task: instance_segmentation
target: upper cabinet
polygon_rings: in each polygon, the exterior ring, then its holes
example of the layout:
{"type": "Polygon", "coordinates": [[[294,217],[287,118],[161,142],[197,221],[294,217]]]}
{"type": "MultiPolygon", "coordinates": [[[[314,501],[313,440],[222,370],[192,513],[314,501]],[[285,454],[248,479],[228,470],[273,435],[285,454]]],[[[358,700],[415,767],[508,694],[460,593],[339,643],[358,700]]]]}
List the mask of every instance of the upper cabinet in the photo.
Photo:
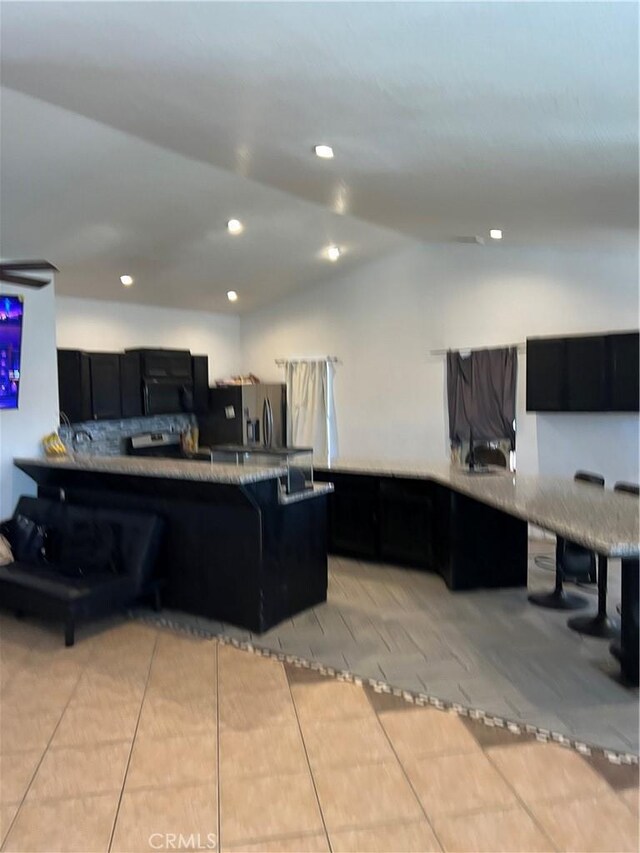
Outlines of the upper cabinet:
{"type": "Polygon", "coordinates": [[[73,423],[89,420],[108,419],[116,419],[122,416],[121,396],[120,363],[118,353],[89,353],[73,350],[58,350],[59,409],[73,423]]]}
{"type": "Polygon", "coordinates": [[[638,366],[639,336],[637,332],[556,338],[535,338],[527,340],[527,386],[526,391],[527,411],[568,412],[638,412],[638,388],[640,379],[638,366]]]}
{"type": "Polygon", "coordinates": [[[639,375],[640,349],[640,335],[635,332],[609,336],[611,375],[611,410],[616,411],[622,411],[637,412],[640,408],[640,386],[639,375]]]}
{"type": "Polygon", "coordinates": [[[117,353],[92,353],[88,355],[90,365],[91,385],[92,417],[96,419],[119,419],[122,415],[120,388],[120,361],[117,353]]]}
{"type": "Polygon", "coordinates": [[[608,410],[607,389],[607,352],[605,336],[586,336],[566,339],[565,361],[566,379],[566,409],[572,412],[599,412],[608,410]]]}
{"type": "Polygon", "coordinates": [[[75,350],[57,349],[59,396],[59,407],[61,412],[72,423],[82,422],[92,419],[90,362],[87,353],[75,350]]]}
{"type": "Polygon", "coordinates": [[[565,339],[548,339],[527,339],[526,377],[526,405],[528,411],[560,411],[564,403],[565,393],[565,378],[562,366],[565,360],[565,339]]]}
{"type": "Polygon", "coordinates": [[[73,423],[88,421],[139,417],[145,415],[201,412],[206,411],[208,400],[208,356],[193,356],[187,351],[157,350],[133,350],[122,353],[91,353],[75,350],[58,350],[58,365],[60,410],[73,423]]]}

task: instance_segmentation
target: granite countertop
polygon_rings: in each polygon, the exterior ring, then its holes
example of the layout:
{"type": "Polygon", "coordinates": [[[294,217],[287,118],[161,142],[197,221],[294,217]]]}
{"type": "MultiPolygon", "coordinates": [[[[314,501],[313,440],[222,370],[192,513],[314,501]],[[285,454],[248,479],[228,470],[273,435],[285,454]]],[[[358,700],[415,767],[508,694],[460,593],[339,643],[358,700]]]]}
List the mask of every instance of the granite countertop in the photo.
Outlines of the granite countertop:
{"type": "Polygon", "coordinates": [[[93,456],[86,454],[76,454],[75,456],[26,458],[18,458],[13,461],[17,466],[28,465],[94,472],[208,482],[226,484],[244,485],[280,477],[286,473],[286,467],[277,465],[271,466],[243,465],[151,457],[151,458],[127,456],[93,456]]]}
{"type": "Polygon", "coordinates": [[[334,491],[334,487],[332,483],[315,483],[312,488],[306,489],[301,491],[288,494],[280,493],[279,502],[284,505],[287,505],[326,495],[334,491]]]}
{"type": "Polygon", "coordinates": [[[639,501],[637,497],[561,478],[515,474],[496,468],[490,469],[490,473],[473,475],[447,464],[430,464],[424,460],[395,462],[384,460],[336,459],[329,465],[316,464],[315,469],[324,471],[431,480],[440,483],[468,496],[555,533],[600,553],[614,557],[640,557],[639,501]]]}

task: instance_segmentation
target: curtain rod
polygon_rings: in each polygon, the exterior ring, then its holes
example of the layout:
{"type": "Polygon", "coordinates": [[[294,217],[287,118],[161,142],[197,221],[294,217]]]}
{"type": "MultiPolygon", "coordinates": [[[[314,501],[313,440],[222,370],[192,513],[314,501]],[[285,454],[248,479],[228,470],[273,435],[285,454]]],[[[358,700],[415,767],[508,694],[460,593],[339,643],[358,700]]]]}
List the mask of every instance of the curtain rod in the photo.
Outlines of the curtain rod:
{"type": "Polygon", "coordinates": [[[449,352],[462,352],[484,350],[510,348],[515,348],[520,351],[526,351],[526,342],[518,342],[514,343],[493,346],[475,347],[464,347],[441,349],[434,349],[429,351],[429,354],[433,356],[438,355],[445,355],[449,352]]]}
{"type": "Polygon", "coordinates": [[[338,364],[342,363],[337,356],[325,356],[327,357],[305,358],[279,358],[275,359],[276,365],[283,366],[289,363],[295,363],[293,364],[308,362],[328,362],[338,364]]]}

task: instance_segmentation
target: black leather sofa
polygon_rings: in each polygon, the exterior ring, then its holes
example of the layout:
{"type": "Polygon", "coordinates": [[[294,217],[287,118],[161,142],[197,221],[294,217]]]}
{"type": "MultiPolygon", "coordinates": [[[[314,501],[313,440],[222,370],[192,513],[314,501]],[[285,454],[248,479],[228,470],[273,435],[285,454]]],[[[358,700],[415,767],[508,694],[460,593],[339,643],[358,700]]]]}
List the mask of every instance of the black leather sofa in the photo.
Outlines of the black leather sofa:
{"type": "Polygon", "coordinates": [[[63,502],[22,496],[14,512],[14,520],[19,514],[52,531],[68,529],[69,522],[97,522],[110,525],[117,543],[118,553],[117,572],[101,573],[72,577],[62,573],[52,564],[14,562],[0,568],[0,604],[15,611],[18,615],[34,614],[59,620],[65,624],[65,645],[74,645],[76,625],[79,621],[104,616],[125,608],[141,597],[153,595],[159,608],[159,589],[152,576],[157,552],[160,545],[163,525],[160,517],[147,513],[123,511],[103,508],[88,508],[63,502]]]}

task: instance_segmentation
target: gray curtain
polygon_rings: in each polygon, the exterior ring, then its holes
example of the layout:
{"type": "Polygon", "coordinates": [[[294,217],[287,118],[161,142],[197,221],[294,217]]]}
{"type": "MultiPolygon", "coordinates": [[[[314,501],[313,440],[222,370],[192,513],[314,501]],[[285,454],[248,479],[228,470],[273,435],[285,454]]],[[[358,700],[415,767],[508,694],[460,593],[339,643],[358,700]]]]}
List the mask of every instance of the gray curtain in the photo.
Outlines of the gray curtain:
{"type": "Polygon", "coordinates": [[[515,432],[514,425],[516,396],[517,348],[508,348],[476,350],[464,357],[458,352],[448,351],[447,356],[447,386],[450,440],[453,446],[457,446],[473,437],[474,442],[504,439],[510,440],[512,449],[515,449],[515,432]]]}

